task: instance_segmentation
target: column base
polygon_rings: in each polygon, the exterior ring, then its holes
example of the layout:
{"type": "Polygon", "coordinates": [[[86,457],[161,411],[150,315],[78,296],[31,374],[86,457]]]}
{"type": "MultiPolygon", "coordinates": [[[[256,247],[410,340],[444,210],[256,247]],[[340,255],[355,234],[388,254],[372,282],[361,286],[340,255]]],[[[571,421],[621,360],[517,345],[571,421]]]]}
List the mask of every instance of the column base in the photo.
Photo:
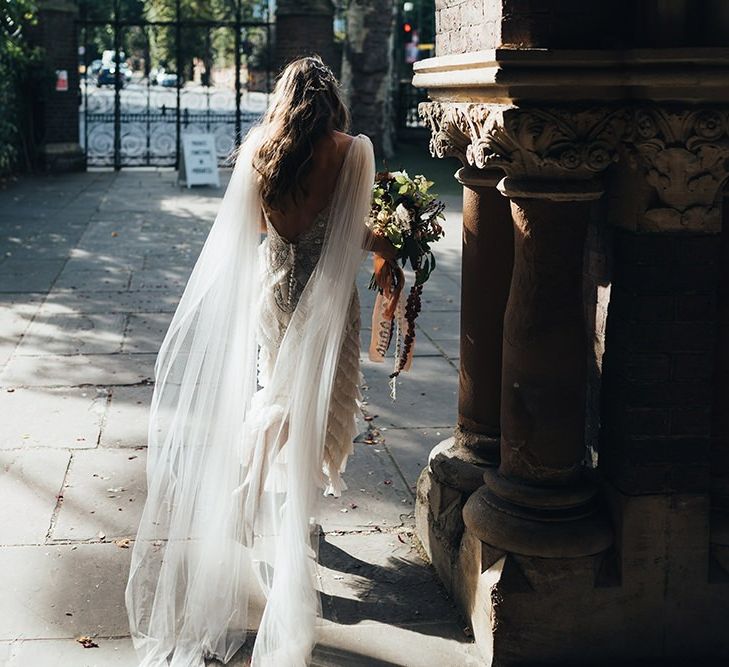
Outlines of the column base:
{"type": "Polygon", "coordinates": [[[463,510],[464,522],[481,541],[506,552],[543,558],[566,558],[588,556],[606,551],[612,544],[613,534],[605,512],[598,503],[595,486],[586,482],[563,488],[541,487],[519,484],[501,477],[496,469],[484,472],[485,484],[470,497],[463,510]]]}
{"type": "MultiPolygon", "coordinates": [[[[579,550],[569,546],[569,534],[563,533],[567,555],[524,554],[484,542],[472,527],[467,511],[465,527],[451,576],[455,601],[472,626],[475,640],[487,666],[506,667],[530,665],[607,666],[626,664],[654,664],[669,667],[689,664],[720,665],[729,657],[729,637],[724,626],[729,613],[729,577],[726,573],[722,543],[729,542],[722,517],[712,517],[710,541],[708,495],[694,494],[630,496],[606,484],[601,492],[616,527],[615,545],[597,553],[579,555],[579,550]],[[682,550],[670,551],[679,540],[686,546],[682,550]]],[[[486,503],[479,507],[490,522],[505,526],[510,518],[486,503]]],[[[511,526],[516,534],[528,528],[522,517],[514,517],[511,526]]],[[[483,494],[479,489],[467,503],[468,508],[483,494]]],[[[576,536],[576,543],[585,544],[584,536],[576,536]]]]}
{"type": "Polygon", "coordinates": [[[454,436],[441,442],[431,451],[428,465],[418,478],[415,515],[418,536],[427,555],[448,590],[452,591],[452,573],[457,557],[457,553],[464,527],[462,515],[463,508],[470,495],[483,484],[484,471],[490,467],[498,465],[498,439],[472,433],[458,426],[455,430],[454,436]]]}

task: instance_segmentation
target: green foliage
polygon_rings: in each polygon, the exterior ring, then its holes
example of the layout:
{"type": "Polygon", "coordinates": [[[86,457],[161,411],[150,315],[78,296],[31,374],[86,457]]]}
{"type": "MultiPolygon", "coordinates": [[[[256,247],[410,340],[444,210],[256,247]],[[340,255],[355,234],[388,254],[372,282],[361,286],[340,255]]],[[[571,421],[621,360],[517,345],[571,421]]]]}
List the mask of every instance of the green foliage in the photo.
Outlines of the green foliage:
{"type": "Polygon", "coordinates": [[[32,69],[40,60],[40,53],[28,44],[26,34],[28,27],[34,24],[36,20],[35,13],[36,9],[33,0],[0,0],[0,174],[8,173],[16,164],[19,158],[23,139],[22,131],[23,127],[22,118],[27,115],[27,100],[24,95],[32,69]]]}
{"type": "MultiPolygon", "coordinates": [[[[376,175],[372,193],[372,205],[368,219],[368,226],[376,233],[386,237],[398,250],[397,259],[404,267],[408,262],[415,273],[415,286],[425,284],[434,269],[436,262],[430,244],[439,240],[445,234],[438,220],[444,219],[444,205],[431,190],[433,183],[420,174],[411,178],[405,170],[390,172],[381,172],[376,175]]],[[[373,278],[370,285],[373,290],[376,285],[373,278]]]]}

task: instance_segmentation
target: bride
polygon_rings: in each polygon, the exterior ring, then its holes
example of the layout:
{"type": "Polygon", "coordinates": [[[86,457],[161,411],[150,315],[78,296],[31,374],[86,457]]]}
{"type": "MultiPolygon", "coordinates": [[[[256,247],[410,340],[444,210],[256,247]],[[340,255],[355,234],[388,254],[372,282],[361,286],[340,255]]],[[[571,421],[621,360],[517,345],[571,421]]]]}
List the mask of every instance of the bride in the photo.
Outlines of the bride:
{"type": "Polygon", "coordinates": [[[261,592],[267,601],[253,647],[252,666],[295,667],[309,664],[321,607],[315,572],[318,542],[317,505],[323,494],[339,495],[347,487],[341,476],[352,448],[359,394],[359,305],[354,278],[368,248],[380,256],[380,267],[395,255],[388,240],[371,234],[365,224],[374,176],[373,146],[366,136],[345,134],[350,119],[332,72],[315,56],[292,61],[281,74],[262,124],[250,131],[239,149],[231,179],[215,220],[160,349],[155,368],[156,382],[151,406],[147,471],[148,495],[134,546],[126,598],[132,636],[143,666],[199,667],[211,655],[227,663],[246,640],[249,599],[261,592]]]}

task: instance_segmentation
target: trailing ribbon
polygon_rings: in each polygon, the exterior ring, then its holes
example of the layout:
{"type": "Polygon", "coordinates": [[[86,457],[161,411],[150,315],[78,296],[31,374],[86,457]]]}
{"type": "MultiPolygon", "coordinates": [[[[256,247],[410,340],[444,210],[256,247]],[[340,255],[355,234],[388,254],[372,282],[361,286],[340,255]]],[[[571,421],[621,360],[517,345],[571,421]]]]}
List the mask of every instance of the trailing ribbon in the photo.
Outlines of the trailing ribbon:
{"type": "Polygon", "coordinates": [[[380,257],[374,256],[374,273],[376,282],[379,289],[373,306],[371,337],[369,349],[369,360],[382,363],[393,339],[395,337],[395,359],[394,370],[390,377],[391,396],[394,401],[396,397],[395,382],[400,372],[411,368],[414,346],[414,323],[409,322],[406,317],[406,308],[403,303],[401,297],[404,286],[404,275],[402,269],[394,262],[390,262],[380,257]],[[402,346],[403,331],[411,339],[404,360],[402,346]]]}

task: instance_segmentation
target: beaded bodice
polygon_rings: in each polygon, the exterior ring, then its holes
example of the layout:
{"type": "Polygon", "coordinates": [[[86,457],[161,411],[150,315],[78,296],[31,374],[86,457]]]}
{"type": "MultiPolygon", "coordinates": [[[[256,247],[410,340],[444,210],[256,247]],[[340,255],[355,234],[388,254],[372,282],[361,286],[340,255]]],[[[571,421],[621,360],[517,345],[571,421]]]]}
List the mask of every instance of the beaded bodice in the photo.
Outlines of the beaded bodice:
{"type": "Polygon", "coordinates": [[[330,205],[318,213],[310,227],[292,243],[281,236],[265,215],[268,234],[264,242],[265,268],[272,280],[275,303],[283,312],[290,313],[295,309],[302,291],[314,270],[321,254],[327,227],[330,205]]]}

